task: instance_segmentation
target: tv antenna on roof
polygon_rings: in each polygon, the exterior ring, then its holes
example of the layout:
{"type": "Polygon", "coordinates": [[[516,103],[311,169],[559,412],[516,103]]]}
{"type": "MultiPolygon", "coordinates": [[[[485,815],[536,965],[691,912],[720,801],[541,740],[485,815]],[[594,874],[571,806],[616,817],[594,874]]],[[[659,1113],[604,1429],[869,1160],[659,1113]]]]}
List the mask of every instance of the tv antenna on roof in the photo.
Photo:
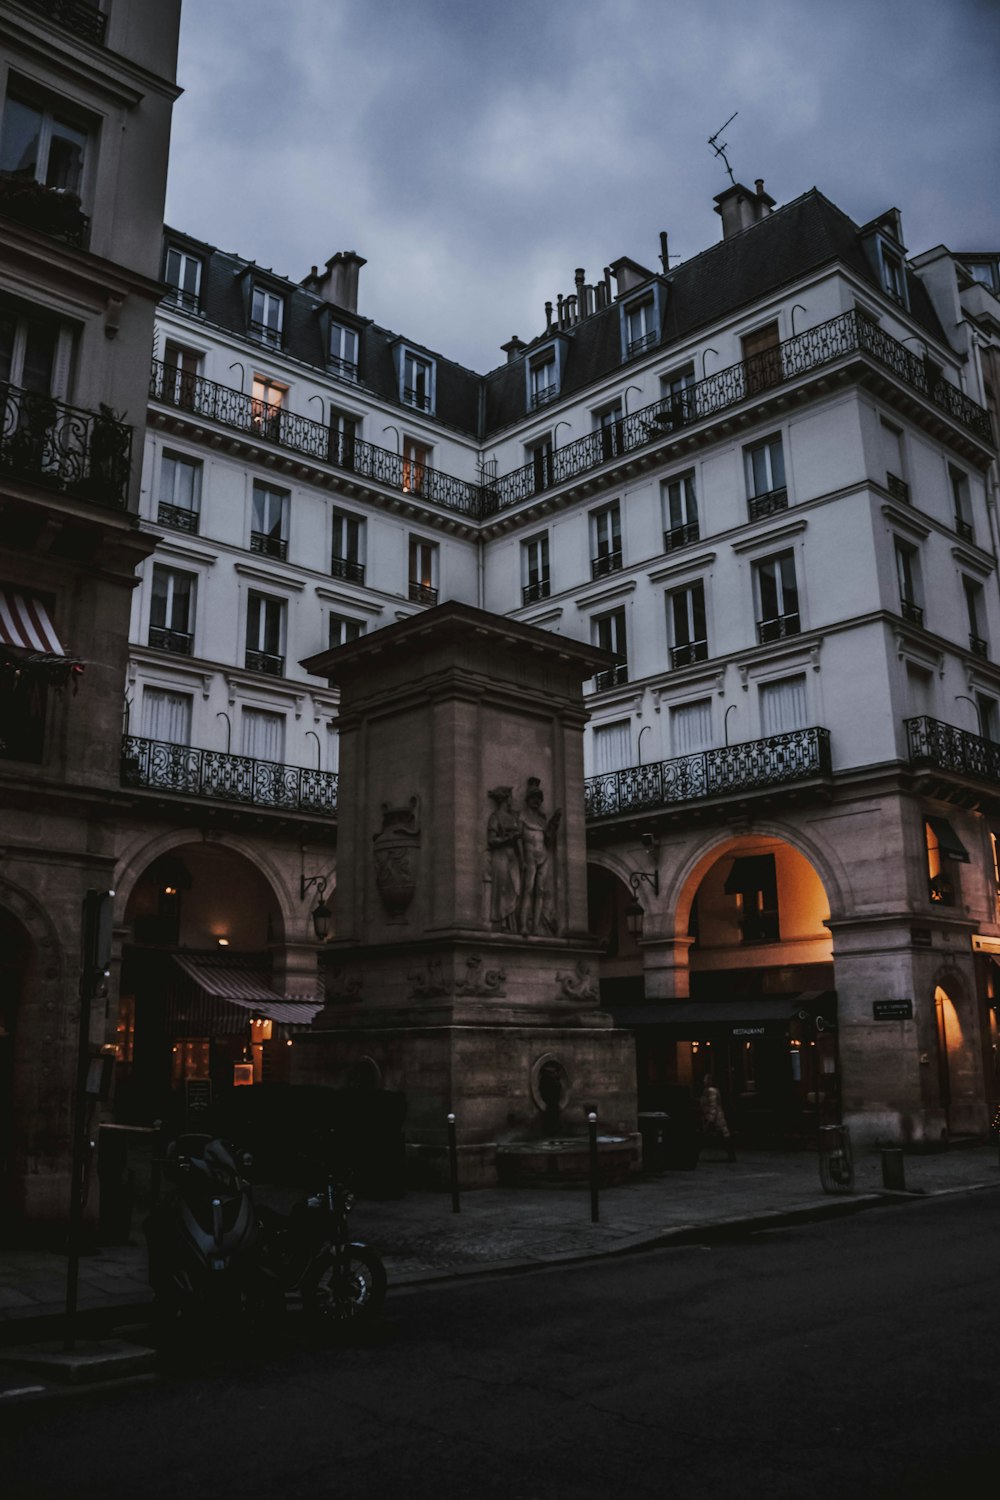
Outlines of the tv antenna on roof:
{"type": "Polygon", "coordinates": [[[708,139],[708,143],[713,149],[717,157],[722,158],[731,181],[735,187],[735,179],[729,162],[725,154],[727,143],[717,144],[719,136],[736,117],[739,111],[735,111],[713,136],[708,139]]]}

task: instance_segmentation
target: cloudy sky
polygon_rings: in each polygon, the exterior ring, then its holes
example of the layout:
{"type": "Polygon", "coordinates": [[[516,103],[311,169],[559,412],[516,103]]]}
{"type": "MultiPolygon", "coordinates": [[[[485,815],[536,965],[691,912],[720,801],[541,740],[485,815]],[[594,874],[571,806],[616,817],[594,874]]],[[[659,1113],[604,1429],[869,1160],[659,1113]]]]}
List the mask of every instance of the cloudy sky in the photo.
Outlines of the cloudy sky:
{"type": "Polygon", "coordinates": [[[706,141],[737,110],[722,136],[737,181],[761,178],[780,205],[815,185],[859,222],[898,205],[912,255],[943,241],[954,249],[1000,248],[1000,0],[283,0],[184,0],[179,78],[186,92],[175,107],[168,223],[297,280],[339,249],[355,249],[369,261],[361,274],[360,312],[482,372],[502,362],[500,347],[513,333],[529,339],[544,328],[544,301],[572,290],[574,268],[584,266],[591,281],[623,253],[654,269],[661,228],[669,231],[671,253],[686,259],[720,238],[712,199],[729,181],[706,141]]]}

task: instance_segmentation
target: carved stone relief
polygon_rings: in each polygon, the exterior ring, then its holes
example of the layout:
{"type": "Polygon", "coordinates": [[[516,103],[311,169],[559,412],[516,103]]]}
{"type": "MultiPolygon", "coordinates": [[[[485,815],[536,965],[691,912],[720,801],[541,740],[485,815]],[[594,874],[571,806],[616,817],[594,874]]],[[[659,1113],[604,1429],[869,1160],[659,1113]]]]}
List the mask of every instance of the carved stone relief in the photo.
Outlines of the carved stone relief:
{"type": "Polygon", "coordinates": [[[489,859],[489,921],[494,930],[529,935],[555,935],[558,931],[557,906],[557,837],[563,810],[557,809],[550,817],[543,808],[544,794],[538,777],[528,777],[520,809],[514,805],[512,786],[498,785],[487,793],[494,806],[487,823],[486,840],[489,859]]]}
{"type": "Polygon", "coordinates": [[[415,894],[419,872],[420,838],[420,798],[413,796],[406,807],[394,808],[388,803],[382,803],[383,827],[373,838],[377,890],[390,923],[405,923],[405,914],[415,894]]]}
{"type": "Polygon", "coordinates": [[[327,981],[325,989],[325,997],[327,1001],[340,1002],[351,1002],[361,999],[360,992],[363,986],[363,978],[358,974],[353,974],[343,968],[333,969],[327,981]]]}
{"type": "Polygon", "coordinates": [[[561,997],[566,1000],[577,1002],[582,1001],[597,1004],[599,997],[598,991],[591,976],[589,965],[581,958],[577,963],[575,973],[556,973],[556,981],[560,988],[561,997]]]}

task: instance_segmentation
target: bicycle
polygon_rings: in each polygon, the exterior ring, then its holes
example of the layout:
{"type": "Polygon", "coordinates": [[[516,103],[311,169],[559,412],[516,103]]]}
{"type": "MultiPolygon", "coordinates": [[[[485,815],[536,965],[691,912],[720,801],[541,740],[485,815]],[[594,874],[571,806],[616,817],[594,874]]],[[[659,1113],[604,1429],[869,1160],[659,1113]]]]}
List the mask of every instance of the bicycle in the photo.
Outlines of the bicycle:
{"type": "Polygon", "coordinates": [[[827,1193],[847,1193],[854,1189],[854,1166],[849,1127],[841,1124],[818,1128],[819,1171],[822,1188],[827,1193]]]}

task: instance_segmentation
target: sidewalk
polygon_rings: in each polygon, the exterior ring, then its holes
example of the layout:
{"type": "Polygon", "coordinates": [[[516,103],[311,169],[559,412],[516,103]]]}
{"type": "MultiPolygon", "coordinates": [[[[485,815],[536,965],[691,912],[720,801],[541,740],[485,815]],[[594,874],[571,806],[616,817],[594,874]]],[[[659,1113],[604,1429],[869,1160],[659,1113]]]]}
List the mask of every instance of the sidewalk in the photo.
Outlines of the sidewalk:
{"type": "MultiPolygon", "coordinates": [[[[462,1194],[460,1214],[452,1211],[450,1193],[413,1192],[395,1201],[358,1201],[351,1219],[354,1235],[373,1244],[386,1260],[390,1289],[492,1270],[503,1271],[619,1253],[673,1241],[844,1214],[891,1202],[913,1202],[922,1196],[1000,1186],[997,1147],[977,1146],[934,1154],[905,1156],[906,1194],[884,1192],[879,1152],[859,1154],[854,1193],[828,1196],[820,1187],[816,1155],[807,1151],[746,1151],[734,1165],[725,1161],[722,1150],[707,1148],[696,1171],[670,1171],[601,1191],[599,1224],[591,1223],[588,1187],[491,1189],[462,1194]]],[[[9,1344],[52,1334],[65,1305],[66,1257],[50,1251],[0,1250],[0,1343],[9,1344]]],[[[79,1306],[111,1325],[141,1315],[149,1300],[141,1229],[134,1227],[132,1245],[107,1247],[81,1260],[79,1306]]],[[[273,1196],[261,1188],[259,1199],[273,1196]]]]}

